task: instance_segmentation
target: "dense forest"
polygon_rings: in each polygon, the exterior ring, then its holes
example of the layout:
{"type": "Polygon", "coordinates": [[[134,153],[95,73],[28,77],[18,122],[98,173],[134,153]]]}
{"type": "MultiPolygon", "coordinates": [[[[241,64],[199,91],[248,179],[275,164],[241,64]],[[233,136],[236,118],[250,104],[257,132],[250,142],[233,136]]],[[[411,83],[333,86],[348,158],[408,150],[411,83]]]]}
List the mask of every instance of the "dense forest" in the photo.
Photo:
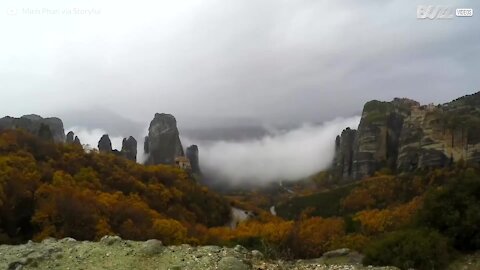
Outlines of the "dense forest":
{"type": "Polygon", "coordinates": [[[424,170],[394,176],[387,171],[379,172],[369,178],[341,187],[332,187],[284,202],[283,214],[274,216],[254,202],[228,199],[200,185],[184,170],[166,165],[144,166],[115,155],[93,151],[85,152],[79,145],[55,143],[18,130],[0,131],[0,243],[20,243],[29,240],[40,241],[48,237],[72,237],[79,240],[97,240],[106,235],[118,235],[125,239],[140,240],[156,238],[167,244],[210,244],[230,246],[238,244],[261,251],[268,256],[286,258],[313,258],[333,249],[346,247],[365,253],[365,263],[377,265],[394,265],[404,269],[412,267],[420,269],[443,269],[455,256],[456,252],[466,252],[480,249],[480,170],[477,166],[460,161],[448,167],[424,170]],[[229,219],[231,203],[254,211],[256,216],[232,229],[226,225],[229,219]],[[297,209],[298,213],[287,213],[290,209],[297,209]]]}
{"type": "Polygon", "coordinates": [[[117,234],[127,239],[145,240],[151,238],[161,239],[167,243],[179,243],[189,241],[189,229],[194,224],[209,226],[220,226],[228,221],[230,210],[227,201],[220,196],[199,185],[184,171],[174,167],[161,165],[153,166],[144,166],[112,154],[104,154],[93,151],[86,153],[81,147],[74,144],[56,144],[21,131],[8,130],[0,132],[0,243],[16,243],[30,239],[39,240],[49,237],[70,237],[86,240],[93,240],[109,234],[117,234]]]}

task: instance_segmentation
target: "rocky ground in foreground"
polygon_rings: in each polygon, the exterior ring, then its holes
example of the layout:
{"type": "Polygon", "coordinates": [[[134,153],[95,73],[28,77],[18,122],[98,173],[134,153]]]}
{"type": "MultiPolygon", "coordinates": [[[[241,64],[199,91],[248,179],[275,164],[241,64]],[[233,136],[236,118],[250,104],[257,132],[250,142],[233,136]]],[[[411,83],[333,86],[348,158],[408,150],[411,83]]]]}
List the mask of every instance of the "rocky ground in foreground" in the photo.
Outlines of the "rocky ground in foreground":
{"type": "Polygon", "coordinates": [[[229,248],[214,246],[207,246],[193,247],[188,245],[174,246],[163,246],[159,240],[151,240],[140,242],[124,240],[114,236],[108,236],[97,242],[77,241],[68,237],[61,240],[47,239],[40,243],[30,242],[26,244],[13,246],[5,245],[0,245],[0,269],[20,270],[25,269],[135,269],[193,269],[197,270],[208,269],[236,270],[251,269],[325,269],[338,270],[377,269],[392,270],[397,268],[391,267],[363,267],[358,261],[360,256],[345,249],[334,252],[315,260],[282,261],[265,259],[259,251],[250,251],[240,246],[229,248]]]}

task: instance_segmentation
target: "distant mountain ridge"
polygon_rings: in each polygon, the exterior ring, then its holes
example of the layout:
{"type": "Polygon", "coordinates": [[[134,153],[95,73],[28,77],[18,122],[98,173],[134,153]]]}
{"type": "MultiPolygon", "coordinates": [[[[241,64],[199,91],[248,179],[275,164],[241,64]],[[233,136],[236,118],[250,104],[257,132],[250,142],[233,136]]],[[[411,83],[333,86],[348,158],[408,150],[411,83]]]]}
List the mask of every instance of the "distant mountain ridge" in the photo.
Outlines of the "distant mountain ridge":
{"type": "Polygon", "coordinates": [[[464,96],[442,105],[421,105],[413,100],[396,98],[390,102],[384,102],[375,100],[367,102],[364,106],[360,123],[357,130],[347,128],[336,138],[334,163],[332,168],[336,177],[344,181],[358,180],[371,175],[376,171],[382,169],[388,169],[394,172],[404,172],[433,167],[441,167],[460,160],[476,163],[480,162],[480,92],[470,95],[464,96]]]}

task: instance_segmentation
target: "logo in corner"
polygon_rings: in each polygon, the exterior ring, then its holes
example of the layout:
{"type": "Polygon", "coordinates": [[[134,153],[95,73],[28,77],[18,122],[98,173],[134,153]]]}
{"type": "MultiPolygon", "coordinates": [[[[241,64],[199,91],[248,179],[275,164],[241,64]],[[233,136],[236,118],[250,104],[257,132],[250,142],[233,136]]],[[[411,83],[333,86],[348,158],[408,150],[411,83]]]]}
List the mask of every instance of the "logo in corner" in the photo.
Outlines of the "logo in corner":
{"type": "Polygon", "coordinates": [[[431,20],[436,19],[451,19],[453,18],[456,10],[449,6],[429,5],[418,5],[417,8],[417,19],[427,19],[427,18],[431,20]]]}

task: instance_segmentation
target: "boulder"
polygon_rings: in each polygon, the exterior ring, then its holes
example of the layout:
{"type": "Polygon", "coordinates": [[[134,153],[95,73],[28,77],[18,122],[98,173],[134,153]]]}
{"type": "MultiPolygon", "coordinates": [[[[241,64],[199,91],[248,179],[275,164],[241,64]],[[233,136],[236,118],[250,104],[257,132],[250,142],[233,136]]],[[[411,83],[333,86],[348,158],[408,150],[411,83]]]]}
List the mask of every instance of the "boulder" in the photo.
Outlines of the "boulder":
{"type": "Polygon", "coordinates": [[[227,256],[222,258],[221,258],[219,262],[218,263],[218,269],[241,270],[244,270],[251,269],[250,267],[241,260],[235,257],[231,256],[227,256]]]}
{"type": "Polygon", "coordinates": [[[116,244],[122,242],[122,238],[118,236],[114,235],[105,235],[100,239],[100,243],[102,243],[106,245],[111,245],[116,244]]]}
{"type": "Polygon", "coordinates": [[[152,239],[145,241],[142,246],[142,250],[144,254],[149,255],[154,255],[162,252],[165,248],[163,244],[160,240],[155,239],[152,239]]]}

